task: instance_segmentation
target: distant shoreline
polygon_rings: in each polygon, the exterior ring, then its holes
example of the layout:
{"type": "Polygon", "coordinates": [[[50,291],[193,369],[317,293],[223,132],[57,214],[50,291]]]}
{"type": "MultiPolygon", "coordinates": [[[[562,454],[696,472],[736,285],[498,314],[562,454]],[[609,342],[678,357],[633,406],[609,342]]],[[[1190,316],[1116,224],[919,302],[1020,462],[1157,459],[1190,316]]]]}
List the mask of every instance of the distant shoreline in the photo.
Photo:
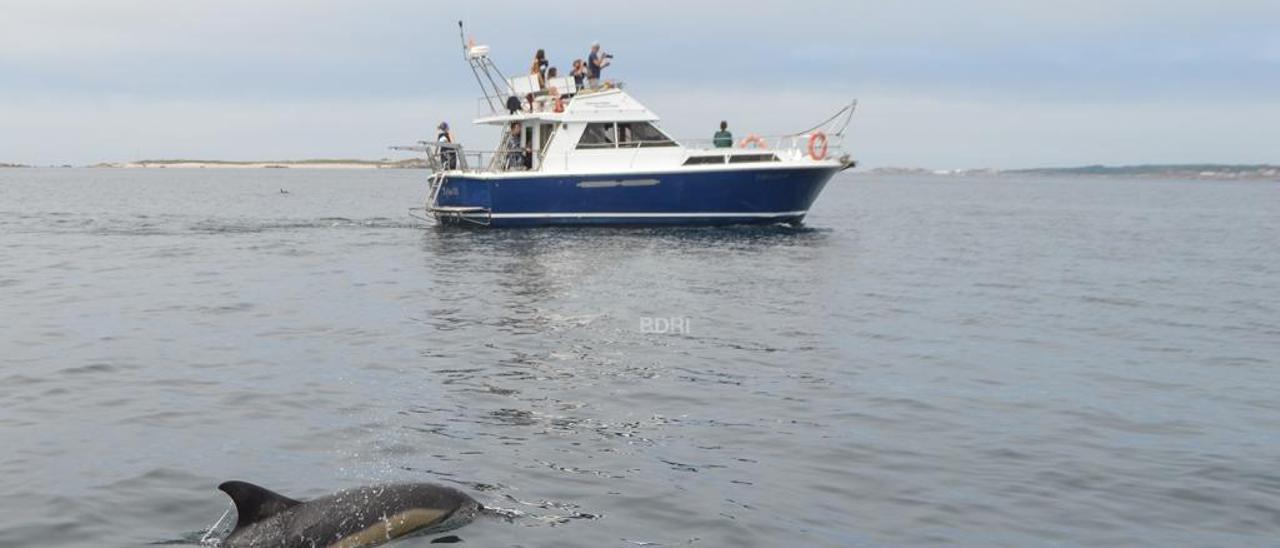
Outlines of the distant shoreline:
{"type": "Polygon", "coordinates": [[[401,160],[316,159],[272,161],[235,161],[213,160],[175,159],[142,160],[134,162],[112,162],[95,164],[87,167],[100,168],[129,169],[161,169],[165,168],[184,169],[421,169],[427,167],[426,161],[418,158],[401,160]]]}
{"type": "Polygon", "coordinates": [[[0,162],[0,168],[71,168],[76,167],[114,169],[161,169],[165,168],[184,169],[424,169],[428,167],[427,162],[419,157],[401,160],[316,159],[272,161],[237,161],[215,160],[175,159],[142,160],[133,162],[106,162],[85,166],[74,166],[69,164],[41,166],[0,162]]]}
{"type": "Polygon", "coordinates": [[[933,170],[918,168],[902,168],[892,167],[871,169],[863,173],[873,175],[903,176],[901,175],[952,177],[977,176],[1032,176],[1055,177],[1130,178],[1162,178],[1208,180],[1280,180],[1280,165],[1261,164],[1247,165],[1217,164],[1187,164],[1179,165],[1086,166],[1058,168],[1035,168],[1002,170],[985,168],[980,169],[933,170]]]}

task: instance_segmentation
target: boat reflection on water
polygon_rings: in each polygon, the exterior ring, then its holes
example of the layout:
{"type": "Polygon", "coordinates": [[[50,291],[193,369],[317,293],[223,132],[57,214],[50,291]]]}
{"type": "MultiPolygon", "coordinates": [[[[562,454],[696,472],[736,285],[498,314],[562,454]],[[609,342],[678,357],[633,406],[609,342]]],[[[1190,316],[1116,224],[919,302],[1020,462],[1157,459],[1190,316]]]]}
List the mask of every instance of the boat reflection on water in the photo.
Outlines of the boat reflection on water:
{"type": "Polygon", "coordinates": [[[697,315],[696,300],[687,298],[686,292],[700,293],[757,286],[762,293],[785,287],[797,271],[825,267],[838,259],[830,255],[832,233],[825,229],[779,225],[760,226],[744,225],[723,227],[553,227],[514,231],[426,229],[421,240],[434,306],[423,317],[438,330],[453,330],[485,324],[507,334],[533,334],[601,320],[626,328],[646,314],[697,315]],[[607,290],[653,293],[646,301],[656,307],[654,311],[612,309],[606,305],[616,302],[616,296],[595,293],[607,290]],[[746,262],[775,265],[771,275],[745,274],[746,262]]]}

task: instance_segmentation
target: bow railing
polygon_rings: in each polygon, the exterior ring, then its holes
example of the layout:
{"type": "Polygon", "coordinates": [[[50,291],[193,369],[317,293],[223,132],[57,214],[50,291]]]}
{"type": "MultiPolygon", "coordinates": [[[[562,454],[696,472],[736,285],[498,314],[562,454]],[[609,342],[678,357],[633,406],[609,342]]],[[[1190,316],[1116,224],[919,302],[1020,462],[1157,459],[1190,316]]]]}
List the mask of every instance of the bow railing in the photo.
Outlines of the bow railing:
{"type": "Polygon", "coordinates": [[[445,171],[479,172],[508,171],[525,171],[530,160],[525,157],[527,153],[525,149],[468,150],[460,144],[423,141],[416,145],[396,146],[390,148],[394,150],[423,153],[429,170],[436,172],[445,171]]]}

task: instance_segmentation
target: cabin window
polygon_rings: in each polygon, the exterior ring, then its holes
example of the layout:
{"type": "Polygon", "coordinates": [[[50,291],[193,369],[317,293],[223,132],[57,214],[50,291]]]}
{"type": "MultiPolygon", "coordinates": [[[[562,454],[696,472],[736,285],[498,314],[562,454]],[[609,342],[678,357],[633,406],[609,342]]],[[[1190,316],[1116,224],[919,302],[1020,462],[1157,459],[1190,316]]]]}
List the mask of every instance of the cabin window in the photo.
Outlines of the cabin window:
{"type": "Polygon", "coordinates": [[[774,154],[770,153],[771,154],[741,154],[729,156],[729,163],[741,163],[764,162],[776,162],[781,160],[774,154]]]}
{"type": "Polygon", "coordinates": [[[618,123],[619,147],[660,147],[677,146],[674,141],[660,130],[648,122],[631,122],[627,123],[618,123]]]}
{"type": "Polygon", "coordinates": [[[721,164],[725,163],[725,157],[720,155],[715,155],[713,156],[693,156],[688,158],[683,165],[721,164]]]}
{"type": "Polygon", "coordinates": [[[616,144],[614,123],[588,123],[577,146],[577,149],[613,148],[616,144]]]}

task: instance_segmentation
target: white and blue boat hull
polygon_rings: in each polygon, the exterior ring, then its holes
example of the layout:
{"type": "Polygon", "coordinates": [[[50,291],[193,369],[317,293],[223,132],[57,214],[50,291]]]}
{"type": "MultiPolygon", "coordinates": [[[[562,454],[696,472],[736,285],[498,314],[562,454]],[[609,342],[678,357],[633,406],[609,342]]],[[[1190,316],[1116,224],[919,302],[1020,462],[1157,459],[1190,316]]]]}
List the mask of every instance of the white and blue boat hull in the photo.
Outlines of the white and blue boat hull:
{"type": "Polygon", "coordinates": [[[496,227],[552,225],[704,225],[800,223],[825,185],[842,166],[809,166],[614,174],[504,174],[498,177],[460,173],[444,173],[428,207],[440,220],[482,224],[496,227]]]}

